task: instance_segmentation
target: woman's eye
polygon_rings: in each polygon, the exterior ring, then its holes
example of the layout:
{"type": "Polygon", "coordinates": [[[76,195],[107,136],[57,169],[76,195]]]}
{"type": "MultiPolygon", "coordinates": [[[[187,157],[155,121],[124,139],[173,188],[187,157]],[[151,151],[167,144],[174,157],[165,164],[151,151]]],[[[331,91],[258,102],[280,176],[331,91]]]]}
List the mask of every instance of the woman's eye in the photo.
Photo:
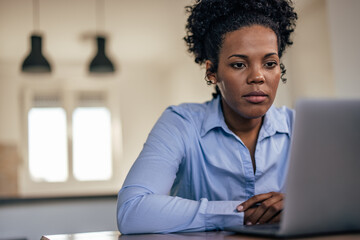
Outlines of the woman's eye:
{"type": "Polygon", "coordinates": [[[245,67],[245,64],[243,63],[234,63],[230,65],[234,68],[240,69],[245,67]]]}
{"type": "Polygon", "coordinates": [[[269,68],[273,68],[273,67],[277,66],[277,62],[273,61],[275,62],[269,62],[265,63],[265,66],[269,68]]]}

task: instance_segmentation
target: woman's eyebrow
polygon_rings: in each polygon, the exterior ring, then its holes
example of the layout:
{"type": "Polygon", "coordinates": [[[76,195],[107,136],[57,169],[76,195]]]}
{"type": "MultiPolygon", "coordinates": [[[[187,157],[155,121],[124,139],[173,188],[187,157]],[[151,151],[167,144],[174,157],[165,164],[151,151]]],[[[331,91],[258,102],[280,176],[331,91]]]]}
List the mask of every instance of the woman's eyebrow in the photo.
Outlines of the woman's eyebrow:
{"type": "Polygon", "coordinates": [[[234,54],[228,57],[228,59],[229,59],[233,57],[245,58],[246,60],[248,57],[248,56],[240,54],[234,54]]]}
{"type": "MultiPolygon", "coordinates": [[[[246,55],[240,54],[234,54],[228,57],[228,59],[229,59],[233,57],[243,58],[247,59],[250,58],[246,55]]],[[[265,53],[264,58],[266,58],[273,55],[279,55],[275,52],[271,52],[271,53],[266,54],[265,53]]]]}
{"type": "Polygon", "coordinates": [[[274,52],[275,53],[269,53],[264,56],[264,58],[266,58],[270,56],[277,55],[278,55],[278,54],[274,52]]]}

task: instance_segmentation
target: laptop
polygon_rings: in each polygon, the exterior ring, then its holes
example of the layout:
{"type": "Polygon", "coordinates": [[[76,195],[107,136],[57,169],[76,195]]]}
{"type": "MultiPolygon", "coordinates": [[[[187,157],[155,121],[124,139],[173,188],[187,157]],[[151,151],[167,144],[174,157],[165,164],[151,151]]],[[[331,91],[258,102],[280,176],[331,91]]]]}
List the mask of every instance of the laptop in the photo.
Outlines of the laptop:
{"type": "Polygon", "coordinates": [[[230,227],[224,230],[238,232],[244,234],[277,237],[295,237],[311,235],[351,232],[360,232],[360,99],[354,100],[323,100],[305,99],[297,102],[295,107],[296,115],[290,150],[289,167],[287,173],[285,203],[281,222],[277,224],[270,224],[246,226],[242,225],[230,227]]]}

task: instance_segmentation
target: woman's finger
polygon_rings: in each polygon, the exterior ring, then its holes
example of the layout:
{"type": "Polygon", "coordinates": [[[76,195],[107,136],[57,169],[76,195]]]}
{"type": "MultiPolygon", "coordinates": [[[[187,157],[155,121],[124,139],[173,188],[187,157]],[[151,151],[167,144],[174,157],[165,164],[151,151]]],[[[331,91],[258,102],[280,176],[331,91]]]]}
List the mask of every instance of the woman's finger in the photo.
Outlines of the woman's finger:
{"type": "Polygon", "coordinates": [[[281,200],[271,205],[265,212],[257,221],[258,223],[262,224],[270,222],[275,217],[282,211],[283,207],[283,200],[281,200]]]}
{"type": "Polygon", "coordinates": [[[251,207],[255,206],[258,203],[260,203],[266,200],[267,199],[272,197],[273,193],[271,192],[269,193],[268,193],[256,195],[250,198],[244,202],[240,204],[237,208],[237,211],[242,212],[247,210],[251,207]]]}
{"type": "Polygon", "coordinates": [[[282,212],[279,213],[279,214],[274,217],[274,218],[269,221],[269,223],[276,223],[280,222],[282,216],[282,212]]]}
{"type": "Polygon", "coordinates": [[[249,208],[248,210],[244,211],[244,220],[243,224],[245,225],[246,223],[246,219],[250,218],[248,217],[250,216],[255,212],[256,208],[249,208]]]}

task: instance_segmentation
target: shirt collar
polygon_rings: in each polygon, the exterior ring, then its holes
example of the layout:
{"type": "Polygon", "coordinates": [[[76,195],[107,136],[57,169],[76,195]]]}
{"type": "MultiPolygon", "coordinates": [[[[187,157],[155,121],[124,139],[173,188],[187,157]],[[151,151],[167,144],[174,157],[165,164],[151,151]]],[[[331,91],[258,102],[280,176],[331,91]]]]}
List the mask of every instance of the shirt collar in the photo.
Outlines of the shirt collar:
{"type": "MultiPolygon", "coordinates": [[[[287,120],[286,115],[282,113],[275,107],[271,106],[264,118],[263,124],[260,130],[258,139],[260,142],[263,138],[269,137],[277,133],[284,133],[290,136],[291,132],[287,120]]],[[[205,136],[209,131],[213,129],[218,127],[222,128],[226,132],[230,132],[225,122],[221,106],[221,97],[217,96],[216,98],[209,101],[207,107],[201,129],[201,137],[205,136]]]]}
{"type": "Polygon", "coordinates": [[[221,106],[221,98],[222,97],[218,96],[217,97],[208,102],[207,108],[205,113],[204,118],[202,125],[200,134],[202,138],[208,132],[213,129],[217,127],[221,127],[225,129],[225,125],[226,126],[221,106]]]}
{"type": "Polygon", "coordinates": [[[263,124],[259,134],[258,141],[260,141],[265,138],[276,134],[277,133],[282,133],[286,134],[291,135],[291,132],[286,113],[285,113],[283,109],[279,109],[272,105],[265,115],[264,118],[263,124]]]}

